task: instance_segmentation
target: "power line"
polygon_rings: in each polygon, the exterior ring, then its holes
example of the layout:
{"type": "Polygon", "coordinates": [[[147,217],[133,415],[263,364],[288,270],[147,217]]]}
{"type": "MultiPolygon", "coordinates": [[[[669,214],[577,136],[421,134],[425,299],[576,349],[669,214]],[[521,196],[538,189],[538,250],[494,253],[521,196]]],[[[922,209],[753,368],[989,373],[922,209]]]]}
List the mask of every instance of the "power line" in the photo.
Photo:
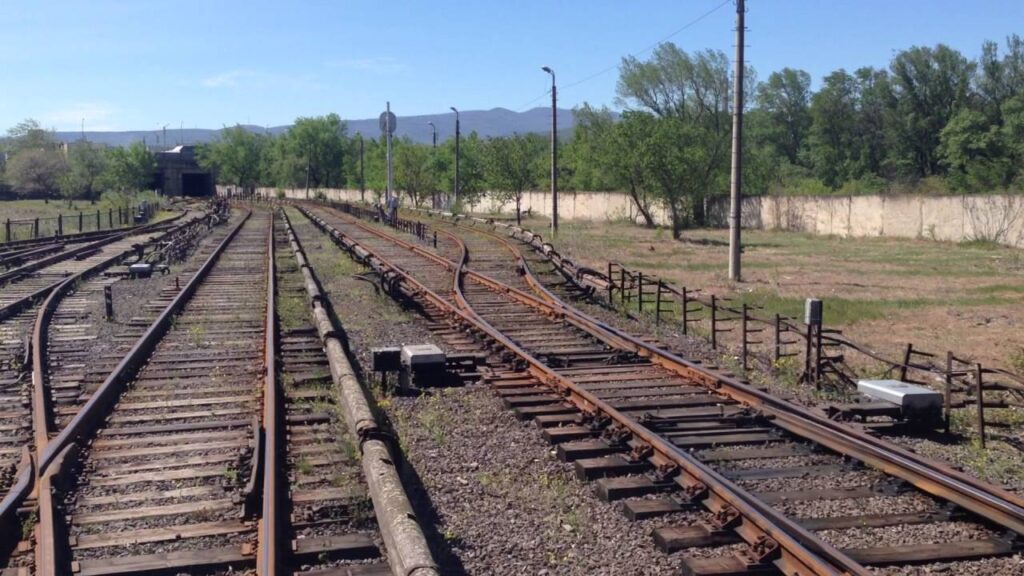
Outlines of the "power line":
{"type": "MultiPolygon", "coordinates": [[[[726,0],[661,39],[639,51],[627,55],[634,57],[645,54],[661,44],[700,22],[733,1],[734,0],[726,0]]],[[[614,64],[575,82],[561,86],[562,90],[576,86],[586,82],[617,68],[619,64],[614,64]]]]}
{"type": "MultiPolygon", "coordinates": [[[[733,2],[733,0],[724,0],[724,1],[659,40],[640,50],[627,55],[634,57],[642,55],[652,50],[660,44],[669,40],[707,18],[725,6],[733,2]]],[[[561,86],[562,90],[574,87],[589,81],[608,72],[616,69],[620,64],[616,63],[577,81],[561,86]]],[[[548,90],[521,106],[517,108],[517,112],[523,112],[535,103],[549,95],[552,91],[548,90]]]]}

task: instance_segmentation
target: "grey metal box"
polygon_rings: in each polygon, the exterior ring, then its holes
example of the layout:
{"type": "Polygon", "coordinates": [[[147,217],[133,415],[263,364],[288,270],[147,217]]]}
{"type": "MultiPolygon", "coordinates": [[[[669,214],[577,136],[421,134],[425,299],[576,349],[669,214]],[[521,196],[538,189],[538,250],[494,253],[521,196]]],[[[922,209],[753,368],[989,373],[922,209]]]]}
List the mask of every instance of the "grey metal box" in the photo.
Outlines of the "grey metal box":
{"type": "Polygon", "coordinates": [[[857,385],[858,391],[870,397],[889,402],[901,407],[906,412],[916,414],[930,413],[934,411],[941,413],[943,402],[943,395],[939,392],[923,387],[892,379],[882,380],[859,380],[857,385]]]}
{"type": "Polygon", "coordinates": [[[151,276],[154,267],[148,263],[136,263],[129,266],[129,272],[133,277],[142,278],[147,278],[151,276]]]}
{"type": "Polygon", "coordinates": [[[401,349],[398,347],[381,347],[371,349],[372,367],[373,371],[378,372],[388,372],[401,370],[401,349]]]}
{"type": "Polygon", "coordinates": [[[444,352],[434,344],[420,344],[418,345],[406,345],[401,348],[401,362],[403,366],[416,370],[424,368],[437,368],[444,369],[446,362],[446,357],[444,352]]]}

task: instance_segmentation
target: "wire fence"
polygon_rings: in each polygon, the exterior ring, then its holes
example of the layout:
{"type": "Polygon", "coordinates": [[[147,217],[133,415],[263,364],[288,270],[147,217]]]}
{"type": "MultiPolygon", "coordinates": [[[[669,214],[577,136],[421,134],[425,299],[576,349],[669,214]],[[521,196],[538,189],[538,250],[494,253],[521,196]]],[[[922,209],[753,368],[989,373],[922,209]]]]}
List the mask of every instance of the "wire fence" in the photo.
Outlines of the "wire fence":
{"type": "Polygon", "coordinates": [[[6,218],[2,223],[2,243],[7,243],[44,238],[57,238],[73,234],[87,233],[121,228],[145,222],[152,216],[154,210],[152,204],[144,202],[138,205],[130,204],[126,206],[114,207],[92,211],[80,211],[48,217],[24,219],[16,219],[6,218]]]}

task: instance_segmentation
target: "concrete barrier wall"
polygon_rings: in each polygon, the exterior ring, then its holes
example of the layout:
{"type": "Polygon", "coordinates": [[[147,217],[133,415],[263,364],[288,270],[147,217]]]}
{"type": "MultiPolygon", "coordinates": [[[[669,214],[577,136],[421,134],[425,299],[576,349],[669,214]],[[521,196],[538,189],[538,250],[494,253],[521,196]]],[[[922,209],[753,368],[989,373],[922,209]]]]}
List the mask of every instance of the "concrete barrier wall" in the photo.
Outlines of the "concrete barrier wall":
{"type": "MultiPolygon", "coordinates": [[[[967,195],[961,196],[883,196],[797,197],[773,196],[745,198],[743,204],[743,224],[745,228],[798,231],[822,235],[865,237],[882,236],[954,241],[987,240],[1014,247],[1024,247],[1024,195],[967,195]]],[[[728,199],[715,199],[709,207],[710,225],[717,227],[727,226],[728,199]]]]}
{"type": "MultiPolygon", "coordinates": [[[[862,237],[882,236],[931,239],[945,241],[986,240],[1024,249],[1024,195],[976,195],[972,196],[765,196],[744,198],[742,220],[744,228],[797,231],[823,235],[862,237]]],[[[559,215],[562,219],[599,221],[630,220],[640,223],[641,219],[628,194],[611,192],[565,192],[560,194],[559,215]]],[[[535,191],[524,194],[522,207],[536,215],[550,215],[551,193],[535,191]]],[[[718,198],[710,201],[708,208],[709,221],[713,227],[727,227],[728,198],[718,198]]],[[[512,214],[514,204],[498,202],[488,194],[474,209],[478,212],[512,214]]],[[[360,200],[359,190],[323,189],[325,196],[333,200],[360,200]]],[[[652,212],[657,224],[669,224],[667,210],[657,206],[652,212]]],[[[287,198],[305,198],[305,189],[285,189],[287,198]]],[[[274,196],[279,189],[261,188],[260,192],[274,196]]],[[[372,201],[375,195],[367,190],[365,199],[372,201]]]]}

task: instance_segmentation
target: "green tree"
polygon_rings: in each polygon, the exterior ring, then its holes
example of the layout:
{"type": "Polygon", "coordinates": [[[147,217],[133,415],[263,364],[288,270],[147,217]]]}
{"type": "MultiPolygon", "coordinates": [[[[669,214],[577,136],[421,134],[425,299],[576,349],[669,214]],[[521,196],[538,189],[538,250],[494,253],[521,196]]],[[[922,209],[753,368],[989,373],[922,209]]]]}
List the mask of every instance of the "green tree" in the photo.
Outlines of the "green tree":
{"type": "MultiPolygon", "coordinates": [[[[617,89],[617,101],[626,106],[638,105],[658,118],[655,128],[645,139],[644,156],[648,186],[670,210],[673,220],[673,234],[678,237],[682,226],[691,224],[704,225],[706,220],[704,207],[706,198],[716,194],[724,194],[727,189],[731,126],[729,82],[729,59],[720,51],[703,51],[691,56],[670,42],[658,46],[649,61],[643,63],[632,57],[625,58],[620,68],[620,77],[617,89]],[[679,147],[672,149],[667,143],[672,135],[680,137],[679,147]],[[652,160],[650,154],[670,154],[667,158],[652,160]],[[671,183],[667,177],[671,174],[686,181],[671,183]],[[687,172],[676,171],[681,166],[687,166],[687,172]]],[[[753,70],[748,68],[745,72],[748,89],[755,85],[753,70]]]]}
{"type": "Polygon", "coordinates": [[[394,169],[394,177],[396,190],[403,190],[416,207],[421,206],[424,200],[430,197],[436,190],[437,179],[431,157],[431,146],[417,145],[407,138],[393,141],[394,169]]]}
{"type": "Polygon", "coordinates": [[[645,186],[655,192],[670,211],[673,238],[678,240],[683,229],[694,224],[703,225],[704,205],[708,190],[724,187],[727,177],[711,156],[717,152],[706,143],[707,132],[695,125],[680,118],[647,119],[651,126],[650,134],[642,143],[641,154],[643,165],[645,186]]]}
{"type": "Polygon", "coordinates": [[[540,176],[540,168],[538,159],[544,156],[546,139],[537,134],[516,134],[510,137],[490,139],[485,146],[485,161],[487,181],[496,197],[501,203],[514,202],[517,224],[521,224],[521,205],[524,192],[536,186],[540,176]]]}
{"type": "Polygon", "coordinates": [[[774,72],[757,89],[757,105],[767,113],[770,122],[766,137],[791,164],[800,164],[799,157],[812,121],[809,107],[811,95],[811,77],[806,71],[785,68],[780,71],[774,72]]]}
{"type": "Polygon", "coordinates": [[[7,165],[6,176],[7,180],[17,193],[26,196],[37,196],[52,197],[58,190],[58,184],[67,167],[63,157],[60,152],[54,150],[35,148],[22,149],[12,156],[7,165]]]}
{"type": "Polygon", "coordinates": [[[62,195],[70,202],[73,198],[85,198],[94,204],[98,197],[100,181],[107,165],[106,151],[101,147],[85,141],[70,145],[67,160],[67,169],[58,181],[62,195]]]}
{"type": "Polygon", "coordinates": [[[294,179],[296,167],[300,167],[303,185],[308,174],[308,185],[312,187],[340,187],[346,184],[344,169],[344,155],[347,147],[346,125],[337,114],[332,113],[325,116],[297,118],[294,124],[285,135],[285,152],[292,157],[288,163],[294,179]]]}
{"type": "Polygon", "coordinates": [[[199,163],[204,169],[217,171],[218,182],[238,186],[248,192],[253,192],[256,186],[263,182],[262,168],[265,151],[268,145],[266,137],[239,126],[222,130],[219,140],[198,148],[197,153],[199,163]]]}
{"type": "Polygon", "coordinates": [[[113,148],[108,153],[108,161],[102,179],[106,186],[121,192],[137,192],[147,189],[151,184],[157,166],[155,156],[140,142],[136,142],[125,148],[113,148]]]}
{"type": "Polygon", "coordinates": [[[896,135],[894,148],[891,153],[895,165],[903,172],[919,177],[940,175],[944,172],[938,151],[941,131],[959,110],[968,104],[969,91],[976,66],[953,48],[940,44],[934,48],[914,47],[897,54],[890,65],[896,114],[892,118],[896,135]]]}

